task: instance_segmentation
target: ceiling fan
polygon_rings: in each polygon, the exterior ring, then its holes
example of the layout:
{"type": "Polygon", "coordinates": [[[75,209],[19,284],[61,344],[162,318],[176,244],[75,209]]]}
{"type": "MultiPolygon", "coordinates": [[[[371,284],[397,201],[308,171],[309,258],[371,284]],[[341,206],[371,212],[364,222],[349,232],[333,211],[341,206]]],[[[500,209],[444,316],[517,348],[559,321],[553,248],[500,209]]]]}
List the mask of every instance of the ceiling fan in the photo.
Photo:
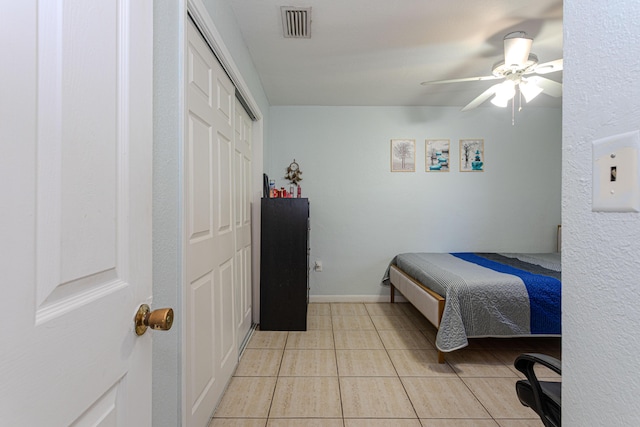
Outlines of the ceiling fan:
{"type": "Polygon", "coordinates": [[[528,103],[542,92],[553,97],[560,97],[562,93],[562,84],[541,76],[552,72],[561,71],[563,67],[563,60],[559,59],[539,64],[536,55],[530,52],[533,41],[524,31],[517,31],[507,34],[504,38],[504,55],[505,59],[494,64],[492,68],[492,75],[486,76],[424,82],[420,84],[425,85],[503,79],[503,81],[492,86],[482,93],[463,108],[462,112],[475,108],[493,96],[492,103],[497,106],[506,107],[508,103],[516,94],[517,89],[528,103]]]}

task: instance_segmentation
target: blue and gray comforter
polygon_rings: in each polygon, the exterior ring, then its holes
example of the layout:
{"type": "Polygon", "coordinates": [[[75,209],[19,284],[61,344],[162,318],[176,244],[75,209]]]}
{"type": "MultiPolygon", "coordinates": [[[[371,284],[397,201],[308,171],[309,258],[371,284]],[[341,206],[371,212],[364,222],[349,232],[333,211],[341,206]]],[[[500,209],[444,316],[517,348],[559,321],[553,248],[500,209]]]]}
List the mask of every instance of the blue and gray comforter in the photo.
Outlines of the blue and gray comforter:
{"type": "Polygon", "coordinates": [[[442,351],[452,351],[466,346],[468,337],[547,335],[559,335],[561,331],[561,309],[560,254],[550,254],[438,253],[406,253],[396,256],[392,262],[403,271],[445,298],[445,308],[436,339],[436,346],[442,351]]]}

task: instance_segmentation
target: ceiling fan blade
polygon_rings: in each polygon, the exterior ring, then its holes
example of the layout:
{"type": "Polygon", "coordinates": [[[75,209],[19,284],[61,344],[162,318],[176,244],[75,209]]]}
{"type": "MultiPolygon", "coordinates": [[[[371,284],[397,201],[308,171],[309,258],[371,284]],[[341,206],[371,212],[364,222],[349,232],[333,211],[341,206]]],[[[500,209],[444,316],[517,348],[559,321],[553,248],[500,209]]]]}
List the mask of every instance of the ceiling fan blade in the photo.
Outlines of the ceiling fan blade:
{"type": "Polygon", "coordinates": [[[533,82],[534,84],[543,89],[544,93],[553,97],[558,97],[562,96],[562,84],[558,82],[539,76],[533,76],[526,79],[530,82],[533,82]]]}
{"type": "Polygon", "coordinates": [[[539,64],[534,68],[532,72],[538,74],[547,74],[549,73],[563,70],[563,58],[539,64]]]}
{"type": "Polygon", "coordinates": [[[532,38],[528,37],[526,33],[521,31],[510,33],[504,37],[505,66],[519,68],[525,65],[529,57],[533,40],[532,38]]]}
{"type": "Polygon", "coordinates": [[[462,82],[477,81],[493,80],[501,78],[496,76],[490,75],[492,76],[483,76],[464,78],[444,80],[432,81],[426,81],[421,83],[421,85],[439,84],[454,83],[462,82]]]}
{"type": "Polygon", "coordinates": [[[487,100],[493,95],[495,94],[498,88],[502,83],[499,83],[492,86],[477,97],[464,107],[461,111],[467,111],[475,108],[487,100]]]}

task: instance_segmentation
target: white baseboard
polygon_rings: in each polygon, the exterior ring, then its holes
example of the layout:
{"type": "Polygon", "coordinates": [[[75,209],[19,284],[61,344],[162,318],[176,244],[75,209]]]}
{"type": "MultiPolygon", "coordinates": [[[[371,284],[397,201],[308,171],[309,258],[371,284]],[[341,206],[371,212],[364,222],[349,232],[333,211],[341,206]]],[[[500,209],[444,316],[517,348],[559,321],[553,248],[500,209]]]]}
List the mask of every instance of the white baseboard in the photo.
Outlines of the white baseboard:
{"type": "MultiPolygon", "coordinates": [[[[389,295],[309,295],[309,303],[343,303],[347,302],[356,303],[372,303],[389,302],[390,298],[389,295]]],[[[408,302],[405,298],[397,293],[396,292],[395,302],[408,302]]]]}

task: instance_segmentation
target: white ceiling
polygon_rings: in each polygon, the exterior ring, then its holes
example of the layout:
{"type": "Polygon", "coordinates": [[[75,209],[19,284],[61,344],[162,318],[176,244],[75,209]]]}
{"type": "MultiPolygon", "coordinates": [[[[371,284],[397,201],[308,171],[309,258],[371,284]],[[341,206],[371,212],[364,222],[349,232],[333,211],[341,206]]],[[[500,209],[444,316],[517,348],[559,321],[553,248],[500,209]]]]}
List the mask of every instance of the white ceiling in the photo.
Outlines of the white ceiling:
{"type": "MultiPolygon", "coordinates": [[[[523,30],[534,38],[532,50],[543,63],[562,57],[562,0],[229,0],[271,105],[464,106],[496,81],[486,81],[420,86],[423,81],[490,75],[493,64],[503,59],[503,36],[509,32],[523,30]],[[311,39],[283,38],[280,6],[312,7],[311,39]]],[[[561,99],[541,95],[532,101],[533,106],[560,106],[561,99]]],[[[544,75],[561,82],[562,72],[544,75]]]]}

